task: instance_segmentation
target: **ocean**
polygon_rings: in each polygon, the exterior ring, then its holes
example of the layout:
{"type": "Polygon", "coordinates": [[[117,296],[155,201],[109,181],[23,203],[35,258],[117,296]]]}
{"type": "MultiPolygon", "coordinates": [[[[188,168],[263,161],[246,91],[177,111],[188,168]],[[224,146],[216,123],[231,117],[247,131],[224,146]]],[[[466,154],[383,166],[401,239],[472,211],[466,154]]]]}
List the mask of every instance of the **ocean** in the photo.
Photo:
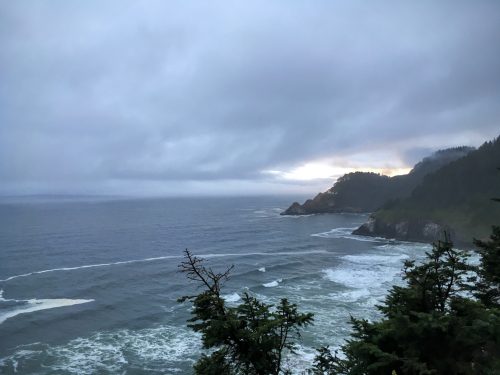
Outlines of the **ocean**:
{"type": "Polygon", "coordinates": [[[237,304],[243,292],[247,292],[268,303],[275,303],[284,297],[299,305],[299,311],[315,313],[315,325],[305,328],[296,355],[288,358],[289,365],[300,370],[310,366],[318,346],[339,347],[350,334],[349,316],[371,319],[380,318],[375,305],[382,301],[391,285],[400,283],[403,260],[422,257],[429,245],[350,235],[351,231],[368,219],[366,214],[334,214],[293,217],[279,215],[291,202],[290,197],[254,197],[249,198],[81,199],[33,199],[3,200],[0,204],[0,374],[190,374],[192,366],[202,351],[200,337],[185,326],[190,316],[190,303],[177,303],[179,297],[200,291],[177,270],[186,248],[196,255],[206,259],[208,266],[222,270],[234,264],[231,277],[224,287],[224,297],[229,304],[237,304]]]}

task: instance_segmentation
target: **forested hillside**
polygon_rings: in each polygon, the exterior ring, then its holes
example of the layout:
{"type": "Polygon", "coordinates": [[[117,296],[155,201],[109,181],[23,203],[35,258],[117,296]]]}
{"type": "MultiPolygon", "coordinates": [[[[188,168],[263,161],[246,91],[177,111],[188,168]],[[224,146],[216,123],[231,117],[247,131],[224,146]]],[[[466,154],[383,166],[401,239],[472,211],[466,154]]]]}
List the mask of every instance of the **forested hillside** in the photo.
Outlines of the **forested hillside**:
{"type": "Polygon", "coordinates": [[[349,173],[339,178],[333,186],[328,191],[318,194],[314,199],[310,199],[301,205],[296,201],[282,214],[287,215],[298,215],[318,213],[357,212],[373,212],[392,199],[408,197],[414,188],[420,184],[426,175],[433,172],[455,160],[463,157],[474,149],[469,147],[457,147],[438,151],[416,164],[409,174],[391,177],[369,172],[357,172],[349,173]]]}
{"type": "Polygon", "coordinates": [[[359,234],[392,237],[409,240],[427,240],[435,234],[436,230],[449,229],[457,242],[470,242],[472,237],[483,238],[489,233],[491,225],[500,219],[500,206],[491,204],[491,200],[500,189],[500,137],[492,141],[484,143],[480,148],[459,159],[454,161],[434,172],[426,175],[418,186],[414,189],[409,197],[392,201],[373,214],[370,223],[366,224],[355,232],[359,234]]]}

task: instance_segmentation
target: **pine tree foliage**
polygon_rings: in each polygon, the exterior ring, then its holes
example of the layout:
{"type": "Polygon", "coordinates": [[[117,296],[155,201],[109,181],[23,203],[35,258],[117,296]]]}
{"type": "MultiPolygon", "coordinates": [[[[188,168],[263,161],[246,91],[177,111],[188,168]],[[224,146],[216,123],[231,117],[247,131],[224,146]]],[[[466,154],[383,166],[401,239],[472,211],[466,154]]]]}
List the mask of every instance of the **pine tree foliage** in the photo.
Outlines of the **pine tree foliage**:
{"type": "Polygon", "coordinates": [[[490,198],[497,197],[500,186],[500,173],[496,173],[500,159],[500,136],[489,142],[486,142],[476,150],[469,153],[464,157],[448,164],[434,172],[426,175],[421,182],[412,191],[409,197],[386,205],[375,213],[374,217],[384,222],[393,223],[408,221],[433,222],[452,229],[455,242],[471,245],[473,237],[483,238],[488,236],[492,224],[498,224],[500,217],[500,205],[491,203],[490,198]]]}
{"type": "MultiPolygon", "coordinates": [[[[477,273],[478,273],[477,284],[474,290],[475,292],[475,296],[484,304],[489,307],[493,307],[500,308],[500,226],[496,225],[492,227],[492,232],[488,241],[484,241],[475,239],[474,243],[481,257],[480,264],[477,273]]],[[[500,202],[500,198],[492,198],[493,201],[500,202]]]]}
{"type": "Polygon", "coordinates": [[[487,306],[500,308],[500,226],[493,226],[492,233],[488,241],[474,240],[475,244],[481,256],[480,266],[478,272],[478,281],[475,290],[476,297],[487,306]]]}
{"type": "Polygon", "coordinates": [[[203,355],[194,367],[195,374],[223,374],[274,375],[291,373],[283,366],[285,353],[294,353],[296,339],[300,337],[300,328],[313,323],[313,315],[309,313],[300,313],[296,305],[283,298],[277,306],[263,303],[246,293],[242,297],[243,302],[239,306],[231,307],[227,305],[221,295],[221,285],[228,279],[232,266],[221,273],[215,272],[211,269],[205,267],[202,259],[194,256],[186,249],[185,254],[185,261],[180,264],[180,269],[189,279],[197,282],[203,286],[204,291],[195,296],[186,296],[179,299],[180,303],[188,300],[193,303],[192,317],[187,325],[196,332],[201,333],[204,348],[212,350],[210,355],[203,355]]]}
{"type": "Polygon", "coordinates": [[[312,374],[386,375],[395,372],[402,375],[461,374],[491,374],[500,373],[500,310],[488,308],[479,301],[472,299],[466,294],[470,287],[467,282],[472,268],[467,263],[467,253],[453,248],[452,244],[446,236],[444,241],[436,242],[431,252],[427,253],[425,262],[418,265],[413,262],[406,262],[404,272],[405,286],[394,286],[379,309],[384,316],[380,321],[372,322],[362,319],[351,318],[353,333],[342,350],[345,357],[340,358],[325,347],[319,351],[312,374]]]}

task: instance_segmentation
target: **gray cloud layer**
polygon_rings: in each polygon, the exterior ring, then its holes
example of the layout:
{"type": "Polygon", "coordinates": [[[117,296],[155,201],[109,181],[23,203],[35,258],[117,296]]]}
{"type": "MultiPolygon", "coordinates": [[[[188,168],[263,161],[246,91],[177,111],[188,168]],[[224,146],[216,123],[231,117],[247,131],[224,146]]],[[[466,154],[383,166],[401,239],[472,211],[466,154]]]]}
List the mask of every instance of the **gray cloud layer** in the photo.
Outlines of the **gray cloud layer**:
{"type": "Polygon", "coordinates": [[[271,170],[286,171],[310,161],[326,159],[352,166],[355,159],[369,167],[399,167],[409,165],[428,150],[459,144],[477,144],[500,133],[500,3],[496,1],[346,2],[335,1],[167,2],[30,1],[18,2],[2,0],[0,4],[0,193],[65,192],[170,194],[201,191],[219,193],[308,190],[298,182],[282,181],[261,171],[271,170]]]}

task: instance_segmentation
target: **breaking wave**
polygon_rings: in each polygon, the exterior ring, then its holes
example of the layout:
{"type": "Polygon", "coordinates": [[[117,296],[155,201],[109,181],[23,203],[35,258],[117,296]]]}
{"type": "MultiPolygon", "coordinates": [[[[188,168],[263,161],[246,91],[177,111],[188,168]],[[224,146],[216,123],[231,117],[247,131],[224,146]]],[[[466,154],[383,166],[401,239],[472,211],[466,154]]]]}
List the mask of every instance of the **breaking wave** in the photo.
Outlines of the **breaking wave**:
{"type": "Polygon", "coordinates": [[[27,300],[20,306],[16,308],[0,313],[0,325],[6,320],[10,318],[14,317],[18,315],[42,310],[51,309],[61,307],[70,306],[92,302],[95,300],[91,299],[68,299],[65,298],[61,299],[33,299],[27,300]]]}
{"type": "Polygon", "coordinates": [[[92,302],[95,300],[91,299],[69,299],[65,298],[57,299],[30,299],[26,300],[6,299],[3,296],[4,291],[0,289],[0,301],[8,304],[12,306],[2,308],[2,312],[0,312],[0,325],[6,320],[14,317],[18,315],[37,311],[81,304],[92,302]]]}
{"type": "Polygon", "coordinates": [[[271,287],[276,287],[283,281],[280,277],[280,279],[275,280],[271,282],[262,284],[263,286],[268,288],[271,287]]]}
{"type": "Polygon", "coordinates": [[[183,373],[191,366],[201,349],[200,336],[186,328],[170,326],[159,326],[161,327],[136,330],[121,329],[117,331],[101,332],[86,338],[79,338],[69,341],[66,345],[54,346],[38,343],[18,347],[12,355],[0,359],[0,371],[22,372],[24,368],[35,362],[39,363],[39,368],[35,369],[29,368],[40,374],[62,373],[75,374],[117,373],[122,373],[128,368],[135,368],[150,372],[183,373]]]}
{"type": "Polygon", "coordinates": [[[388,240],[380,237],[372,237],[355,235],[351,233],[358,227],[345,227],[343,228],[335,228],[329,231],[311,234],[312,237],[331,238],[342,238],[355,240],[365,242],[375,242],[386,241],[388,240]]]}

